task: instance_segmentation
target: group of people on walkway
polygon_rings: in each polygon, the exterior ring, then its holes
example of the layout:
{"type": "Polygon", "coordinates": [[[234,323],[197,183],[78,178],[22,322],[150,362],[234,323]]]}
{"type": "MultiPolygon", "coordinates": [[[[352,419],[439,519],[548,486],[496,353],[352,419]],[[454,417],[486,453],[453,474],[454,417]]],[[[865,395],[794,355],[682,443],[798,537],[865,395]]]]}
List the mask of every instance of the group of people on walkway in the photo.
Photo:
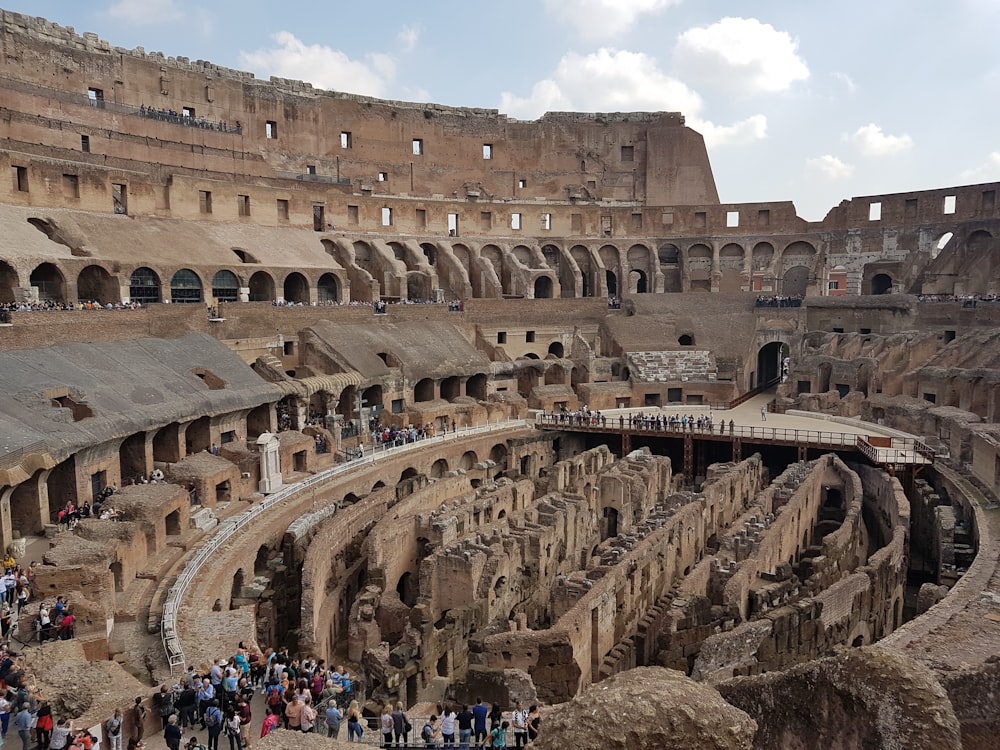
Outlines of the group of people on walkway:
{"type": "MultiPolygon", "coordinates": [[[[474,706],[436,705],[436,712],[423,721],[418,733],[401,703],[385,704],[379,718],[380,746],[385,748],[421,745],[427,748],[456,747],[460,750],[469,750],[473,747],[504,748],[509,746],[523,747],[538,738],[541,724],[541,715],[536,704],[526,708],[518,700],[506,719],[502,705],[495,703],[490,707],[478,698],[474,706]]],[[[359,737],[349,737],[349,742],[362,741],[359,737]]]]}

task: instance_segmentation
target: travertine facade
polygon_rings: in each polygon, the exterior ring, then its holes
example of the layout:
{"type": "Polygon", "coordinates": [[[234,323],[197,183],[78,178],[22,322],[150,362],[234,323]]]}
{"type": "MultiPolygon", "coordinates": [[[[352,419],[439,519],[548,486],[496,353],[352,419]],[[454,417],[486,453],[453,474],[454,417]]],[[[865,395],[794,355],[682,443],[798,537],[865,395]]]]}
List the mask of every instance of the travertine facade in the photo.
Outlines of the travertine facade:
{"type": "MultiPolygon", "coordinates": [[[[932,696],[943,748],[996,735],[995,710],[971,697],[994,686],[998,631],[994,499],[1000,487],[1000,399],[996,336],[1000,219],[995,183],[845,200],[818,223],[801,220],[790,203],[721,204],[702,137],[677,113],[548,114],[536,122],[514,121],[495,112],[368,99],[109,44],[38,19],[0,11],[0,173],[0,302],[14,309],[0,331],[0,541],[17,550],[24,537],[50,536],[36,579],[45,598],[67,593],[78,606],[77,642],[44,646],[79,680],[99,679],[109,690],[81,701],[41,657],[31,666],[62,712],[95,721],[137,689],[167,678],[167,659],[206,663],[242,640],[265,646],[296,640],[302,652],[350,664],[368,700],[521,699],[561,703],[610,676],[628,695],[631,669],[660,663],[712,683],[756,721],[755,748],[786,732],[802,741],[841,742],[844,706],[860,706],[856,738],[907,736],[904,729],[870,719],[872,705],[843,687],[843,671],[859,664],[910,718],[925,715],[909,694],[932,696]],[[926,438],[941,454],[936,465],[891,476],[851,450],[801,463],[696,441],[698,485],[687,483],[679,461],[641,451],[623,455],[622,441],[533,429],[530,410],[682,409],[728,403],[781,377],[774,408],[872,420],[926,438]],[[84,520],[73,531],[55,523],[65,502],[87,502],[111,484],[122,522],[84,520]],[[786,696],[830,706],[829,719],[810,739],[798,716],[767,713],[753,695],[786,696]],[[423,430],[424,440],[372,457],[371,424],[423,430]],[[910,570],[932,579],[915,618],[903,605],[910,570]],[[261,497],[261,446],[274,440],[278,468],[261,497]],[[859,656],[812,663],[842,647],[873,644],[859,656]],[[162,471],[163,482],[122,486],[162,471]],[[805,299],[780,306],[774,294],[805,299]]],[[[741,717],[741,747],[755,729],[741,717]]]]}

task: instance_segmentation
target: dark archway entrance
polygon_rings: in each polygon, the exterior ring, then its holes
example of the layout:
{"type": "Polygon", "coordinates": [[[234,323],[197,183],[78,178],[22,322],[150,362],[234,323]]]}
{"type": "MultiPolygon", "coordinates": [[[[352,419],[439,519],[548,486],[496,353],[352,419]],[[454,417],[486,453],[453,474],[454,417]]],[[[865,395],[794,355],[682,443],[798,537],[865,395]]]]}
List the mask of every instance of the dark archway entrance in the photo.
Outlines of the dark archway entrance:
{"type": "Polygon", "coordinates": [[[888,274],[880,273],[872,277],[871,284],[871,291],[873,295],[889,294],[893,291],[893,283],[892,279],[888,274]]]}
{"type": "Polygon", "coordinates": [[[65,283],[62,274],[53,263],[42,263],[32,271],[29,281],[30,286],[38,288],[38,298],[42,301],[47,300],[58,303],[65,303],[65,283]]]}
{"type": "Polygon", "coordinates": [[[648,286],[646,274],[645,272],[639,269],[632,269],[629,274],[629,280],[630,286],[634,286],[634,292],[638,294],[648,293],[648,286]]]}
{"type": "Polygon", "coordinates": [[[618,292],[617,281],[617,275],[612,271],[608,270],[606,273],[607,292],[609,296],[617,296],[618,292]]]}
{"type": "Polygon", "coordinates": [[[103,305],[118,303],[120,294],[117,283],[105,269],[95,264],[87,267],[78,275],[77,288],[77,296],[79,301],[87,301],[96,300],[103,305]]]}
{"type": "Polygon", "coordinates": [[[301,303],[305,304],[309,302],[309,289],[308,282],[304,276],[297,272],[293,272],[286,277],[283,287],[283,294],[285,302],[294,303],[301,303]]]}
{"type": "Polygon", "coordinates": [[[11,303],[15,301],[15,290],[19,285],[19,280],[17,272],[11,265],[4,261],[0,261],[0,303],[11,303]]]}
{"type": "Polygon", "coordinates": [[[248,283],[249,291],[249,301],[254,302],[260,302],[264,301],[269,302],[274,301],[275,297],[275,287],[273,278],[267,273],[262,271],[258,271],[251,276],[248,283]]]}
{"type": "Polygon", "coordinates": [[[757,387],[763,387],[780,379],[782,370],[783,351],[787,350],[782,342],[775,341],[765,345],[759,350],[757,360],[757,387]]]}
{"type": "Polygon", "coordinates": [[[338,279],[333,273],[325,273],[319,278],[317,286],[317,295],[319,303],[340,303],[340,292],[338,279]]]}
{"type": "Polygon", "coordinates": [[[809,269],[804,266],[794,266],[786,271],[783,277],[782,288],[782,294],[789,296],[794,296],[805,297],[809,281],[810,273],[809,269]]]}
{"type": "Polygon", "coordinates": [[[534,296],[536,299],[547,298],[552,298],[553,294],[553,284],[551,279],[546,276],[540,276],[535,280],[534,291],[534,296]]]}

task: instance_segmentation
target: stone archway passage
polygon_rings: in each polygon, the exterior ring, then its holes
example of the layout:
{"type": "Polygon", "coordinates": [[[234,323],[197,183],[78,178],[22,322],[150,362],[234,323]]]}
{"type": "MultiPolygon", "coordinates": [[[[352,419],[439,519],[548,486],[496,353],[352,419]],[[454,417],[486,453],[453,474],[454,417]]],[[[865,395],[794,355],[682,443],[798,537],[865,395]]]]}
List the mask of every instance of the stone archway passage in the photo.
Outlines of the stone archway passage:
{"type": "Polygon", "coordinates": [[[779,340],[766,344],[759,349],[757,360],[757,383],[760,388],[772,382],[780,379],[782,371],[782,352],[783,344],[779,340]]]}
{"type": "Polygon", "coordinates": [[[889,294],[893,291],[893,280],[888,274],[880,273],[873,276],[871,282],[871,293],[874,295],[889,294]]]}

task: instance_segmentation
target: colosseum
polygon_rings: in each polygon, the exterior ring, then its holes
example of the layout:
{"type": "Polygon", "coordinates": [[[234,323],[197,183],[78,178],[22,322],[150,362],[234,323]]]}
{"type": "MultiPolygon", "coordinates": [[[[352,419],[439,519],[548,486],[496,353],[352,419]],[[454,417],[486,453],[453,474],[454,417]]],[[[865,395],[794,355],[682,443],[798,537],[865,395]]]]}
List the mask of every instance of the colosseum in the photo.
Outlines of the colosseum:
{"type": "MultiPolygon", "coordinates": [[[[0,218],[0,421],[0,531],[4,550],[32,572],[33,601],[16,615],[23,684],[46,695],[56,714],[101,734],[104,718],[246,644],[260,653],[271,646],[349,669],[367,716],[398,700],[417,718],[443,702],[543,705],[541,747],[993,748],[1000,728],[1000,208],[997,182],[846,199],[816,223],[798,218],[792,202],[721,204],[704,141],[679,112],[551,113],[529,122],[482,110],[366,98],[112,44],[44,20],[3,11],[0,68],[0,218]],[[69,600],[75,637],[38,643],[36,605],[69,600]]],[[[286,736],[254,747],[299,747],[286,736]]],[[[147,737],[161,728],[151,702],[147,737]]],[[[309,747],[339,747],[317,736],[309,747]]]]}

